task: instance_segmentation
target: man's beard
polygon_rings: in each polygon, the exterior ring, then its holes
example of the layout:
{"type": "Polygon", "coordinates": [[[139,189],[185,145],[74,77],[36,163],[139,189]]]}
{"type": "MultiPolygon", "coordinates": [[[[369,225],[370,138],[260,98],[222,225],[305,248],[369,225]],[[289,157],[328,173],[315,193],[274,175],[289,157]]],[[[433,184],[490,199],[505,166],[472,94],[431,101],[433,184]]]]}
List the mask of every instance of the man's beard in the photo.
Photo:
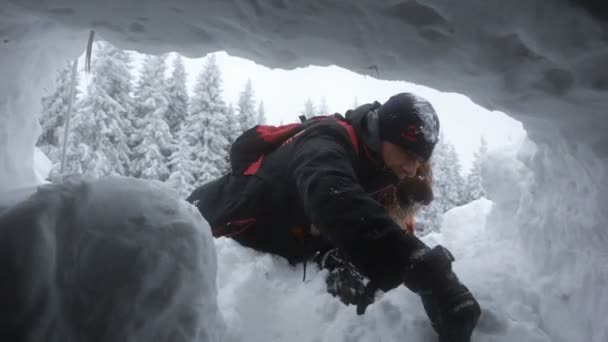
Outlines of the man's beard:
{"type": "Polygon", "coordinates": [[[417,171],[416,176],[403,179],[397,185],[390,185],[371,194],[372,197],[382,205],[393,220],[403,230],[414,234],[415,226],[415,217],[422,207],[430,204],[433,200],[432,183],[432,175],[429,162],[425,162],[417,171]]]}
{"type": "MultiPolygon", "coordinates": [[[[432,174],[429,162],[424,162],[417,171],[416,176],[404,179],[397,184],[387,186],[371,193],[370,196],[384,207],[387,213],[391,218],[404,232],[415,233],[415,216],[421,210],[423,206],[429,205],[433,199],[432,184],[432,174]]],[[[313,223],[310,228],[312,235],[318,236],[321,233],[313,223]]]]}

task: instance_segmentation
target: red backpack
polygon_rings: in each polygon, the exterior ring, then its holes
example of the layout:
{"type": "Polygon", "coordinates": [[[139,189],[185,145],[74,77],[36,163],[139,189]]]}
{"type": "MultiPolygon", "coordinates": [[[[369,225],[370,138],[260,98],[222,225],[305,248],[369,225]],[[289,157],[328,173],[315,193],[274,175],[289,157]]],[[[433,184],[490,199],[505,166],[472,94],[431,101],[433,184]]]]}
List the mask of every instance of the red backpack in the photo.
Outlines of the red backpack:
{"type": "Polygon", "coordinates": [[[238,137],[231,147],[230,152],[230,161],[233,174],[255,175],[263,163],[264,156],[268,154],[280,146],[289,143],[297,135],[316,123],[330,119],[336,120],[341,126],[345,128],[358,154],[359,151],[358,146],[358,140],[353,127],[339,114],[325,116],[319,116],[308,119],[300,123],[295,123],[279,126],[263,125],[259,125],[247,130],[238,137]]]}

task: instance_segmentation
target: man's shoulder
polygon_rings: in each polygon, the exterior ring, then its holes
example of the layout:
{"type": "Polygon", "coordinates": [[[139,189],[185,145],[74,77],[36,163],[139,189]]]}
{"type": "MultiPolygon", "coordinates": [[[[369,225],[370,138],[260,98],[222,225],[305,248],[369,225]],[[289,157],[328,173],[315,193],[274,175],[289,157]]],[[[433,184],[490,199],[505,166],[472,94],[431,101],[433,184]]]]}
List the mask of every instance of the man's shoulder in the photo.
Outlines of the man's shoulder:
{"type": "Polygon", "coordinates": [[[347,127],[349,124],[345,122],[342,123],[336,119],[330,118],[325,119],[321,119],[303,130],[302,134],[304,139],[323,139],[338,142],[336,143],[343,144],[347,143],[352,145],[357,143],[357,138],[350,135],[347,127]]]}

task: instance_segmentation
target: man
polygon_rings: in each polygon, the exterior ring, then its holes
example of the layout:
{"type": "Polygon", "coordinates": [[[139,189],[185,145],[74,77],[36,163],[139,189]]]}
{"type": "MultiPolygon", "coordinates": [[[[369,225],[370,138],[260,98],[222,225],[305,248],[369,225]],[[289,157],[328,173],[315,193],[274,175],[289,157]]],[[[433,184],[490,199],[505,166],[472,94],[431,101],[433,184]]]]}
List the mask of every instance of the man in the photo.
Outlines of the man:
{"type": "MultiPolygon", "coordinates": [[[[431,103],[409,92],[394,95],[383,106],[376,102],[347,112],[345,118],[338,115],[280,127],[259,126],[244,133],[232,146],[231,155],[232,173],[196,189],[187,200],[195,204],[211,225],[214,236],[229,236],[247,247],[284,256],[292,262],[303,261],[319,255],[320,265],[336,272],[328,284],[330,292],[341,297],[344,302],[359,305],[358,312],[362,313],[377,289],[388,291],[402,284],[420,295],[433,326],[443,341],[456,342],[469,340],[480,313],[479,304],[451,270],[452,256],[447,249],[440,246],[431,249],[411,233],[402,231],[384,207],[373,195],[402,183],[415,183],[420,165],[428,161],[438,139],[439,121],[431,103]],[[371,280],[352,285],[363,278],[371,280]]],[[[408,199],[418,196],[401,190],[398,197],[408,199]]]]}

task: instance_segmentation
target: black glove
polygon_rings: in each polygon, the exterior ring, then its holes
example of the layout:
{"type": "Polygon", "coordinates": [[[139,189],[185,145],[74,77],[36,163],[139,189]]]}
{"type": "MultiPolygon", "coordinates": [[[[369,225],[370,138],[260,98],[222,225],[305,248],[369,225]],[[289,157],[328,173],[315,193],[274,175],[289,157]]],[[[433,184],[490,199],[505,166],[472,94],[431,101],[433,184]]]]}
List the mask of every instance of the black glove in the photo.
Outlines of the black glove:
{"type": "Polygon", "coordinates": [[[337,296],[344,304],[348,305],[352,304],[357,306],[357,315],[363,315],[368,305],[374,303],[374,296],[377,289],[368,278],[361,273],[353,264],[346,260],[343,254],[337,249],[333,249],[316,257],[315,260],[321,269],[328,269],[329,274],[326,280],[327,288],[328,292],[334,296],[337,296]]]}
{"type": "Polygon", "coordinates": [[[440,342],[469,342],[473,331],[480,315],[480,307],[470,292],[463,285],[459,293],[454,296],[451,301],[443,302],[439,297],[432,294],[421,294],[422,303],[435,331],[438,333],[440,342]]]}
{"type": "Polygon", "coordinates": [[[461,283],[451,269],[451,264],[454,259],[451,253],[445,247],[439,246],[426,251],[415,257],[411,268],[406,275],[405,285],[414,291],[420,294],[424,308],[435,330],[438,334],[441,342],[469,342],[474,329],[481,313],[480,306],[466,286],[461,283]]]}

